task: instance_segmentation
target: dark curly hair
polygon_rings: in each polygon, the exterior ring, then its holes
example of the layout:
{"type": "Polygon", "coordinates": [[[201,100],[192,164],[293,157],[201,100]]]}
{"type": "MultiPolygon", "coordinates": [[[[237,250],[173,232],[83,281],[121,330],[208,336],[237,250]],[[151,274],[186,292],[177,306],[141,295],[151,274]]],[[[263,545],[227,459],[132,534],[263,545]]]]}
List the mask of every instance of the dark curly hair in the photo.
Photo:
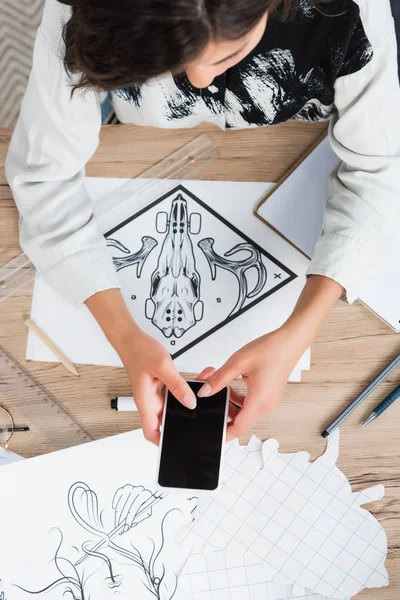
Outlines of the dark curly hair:
{"type": "Polygon", "coordinates": [[[278,11],[281,19],[288,19],[297,6],[298,0],[58,0],[62,3],[72,7],[72,14],[63,31],[66,50],[64,62],[67,72],[80,75],[72,89],[91,88],[106,91],[140,83],[169,71],[177,72],[202,52],[209,40],[234,40],[246,35],[260,20],[267,11],[271,14],[278,11]]]}

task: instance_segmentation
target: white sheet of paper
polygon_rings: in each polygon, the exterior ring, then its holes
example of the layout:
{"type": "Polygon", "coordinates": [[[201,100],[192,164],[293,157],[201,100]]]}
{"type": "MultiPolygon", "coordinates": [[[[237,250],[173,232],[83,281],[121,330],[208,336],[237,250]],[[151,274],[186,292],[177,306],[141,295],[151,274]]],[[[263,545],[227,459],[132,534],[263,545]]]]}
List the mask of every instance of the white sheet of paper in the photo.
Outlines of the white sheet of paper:
{"type": "Polygon", "coordinates": [[[0,529],[1,533],[0,554],[0,580],[6,600],[26,600],[34,597],[55,600],[69,596],[68,589],[74,590],[70,598],[96,598],[106,600],[116,597],[132,599],[132,589],[140,600],[154,600],[156,590],[160,590],[160,597],[187,598],[186,593],[176,592],[177,578],[170,559],[180,552],[173,542],[176,531],[190,522],[196,499],[188,499],[185,494],[160,494],[155,484],[158,449],[143,438],[143,433],[140,430],[9,465],[0,469],[0,529]],[[32,594],[46,588],[47,592],[32,594]]]}
{"type": "Polygon", "coordinates": [[[379,273],[375,273],[372,279],[373,285],[366,285],[366,289],[360,294],[360,301],[368,308],[387,323],[398,333],[400,332],[400,271],[399,267],[400,261],[397,254],[400,244],[397,244],[397,249],[393,256],[388,258],[384,268],[379,273]]]}
{"type": "MultiPolygon", "coordinates": [[[[258,208],[258,214],[289,240],[309,256],[313,255],[315,244],[321,232],[325,204],[328,197],[328,179],[330,174],[339,164],[339,159],[332,149],[328,138],[325,138],[319,145],[264,203],[258,208]]],[[[399,243],[392,256],[386,257],[384,263],[378,272],[372,274],[369,278],[360,294],[360,301],[398,332],[400,328],[400,298],[399,243]]]]}
{"type": "MultiPolygon", "coordinates": [[[[201,274],[204,296],[204,315],[194,326],[187,328],[181,337],[168,338],[145,314],[146,298],[149,294],[151,275],[157,267],[157,257],[162,256],[158,250],[149,255],[140,280],[137,276],[136,266],[121,269],[119,273],[124,296],[137,322],[149,333],[165,345],[172,354],[182,352],[174,361],[180,371],[199,372],[206,365],[220,366],[233,352],[253,339],[281,325],[290,313],[304,284],[307,259],[271,230],[267,229],[252,213],[257,201],[271,184],[255,183],[189,181],[184,183],[184,197],[192,214],[196,211],[201,217],[201,236],[192,235],[192,243],[201,274]],[[204,254],[198,249],[198,240],[209,238],[211,234],[215,237],[215,251],[222,257],[227,250],[245,241],[229,224],[244,234],[266,252],[279,260],[280,266],[262,254],[262,259],[267,271],[267,282],[255,301],[246,297],[243,307],[232,320],[225,318],[236,303],[238,286],[236,277],[224,267],[216,266],[216,279],[212,280],[210,267],[204,254]],[[289,282],[276,291],[276,282],[289,282]],[[228,224],[213,214],[207,207],[217,212],[228,224]],[[287,269],[298,276],[291,281],[287,269]],[[191,194],[202,201],[202,207],[192,198],[191,194]],[[268,293],[268,297],[260,298],[268,293]]],[[[31,318],[73,363],[121,366],[120,360],[86,307],[74,310],[39,277],[35,281],[31,318]]],[[[140,249],[140,237],[147,235],[156,241],[158,249],[162,249],[165,236],[156,230],[157,214],[167,212],[175,194],[156,207],[144,211],[139,220],[135,220],[109,235],[132,252],[140,249]]],[[[122,185],[126,180],[107,180],[92,177],[86,181],[90,196],[100,201],[111,191],[122,185]]],[[[56,357],[29,331],[26,359],[54,361],[56,357]]],[[[105,233],[111,224],[107,205],[102,205],[102,210],[96,214],[105,233]]],[[[301,370],[310,367],[310,356],[308,351],[296,367],[293,380],[299,380],[301,370]]],[[[110,251],[114,257],[123,258],[127,253],[112,246],[110,251]]],[[[233,260],[247,257],[243,249],[233,260]]],[[[134,215],[137,202],[130,207],[129,215],[134,215]]],[[[253,278],[248,290],[253,288],[255,281],[253,268],[253,278]]],[[[115,226],[115,214],[111,223],[115,226]]]]}
{"type": "Polygon", "coordinates": [[[328,195],[328,181],[330,173],[338,166],[340,161],[332,149],[327,137],[277,189],[258,209],[258,214],[311,258],[314,252],[315,244],[321,232],[324,208],[328,195]]]}
{"type": "Polygon", "coordinates": [[[365,588],[381,587],[388,585],[388,575],[384,565],[387,552],[387,542],[385,532],[377,520],[360,505],[382,498],[385,489],[380,485],[354,494],[346,477],[336,466],[339,448],[339,431],[328,437],[327,452],[310,464],[308,453],[282,454],[278,452],[279,443],[271,438],[260,446],[252,439],[249,450],[234,444],[229,445],[225,457],[224,486],[217,497],[200,499],[195,522],[180,538],[180,542],[197,552],[204,551],[222,550],[245,558],[254,564],[263,563],[266,582],[293,585],[303,590],[308,589],[325,597],[347,599],[365,588]]]}

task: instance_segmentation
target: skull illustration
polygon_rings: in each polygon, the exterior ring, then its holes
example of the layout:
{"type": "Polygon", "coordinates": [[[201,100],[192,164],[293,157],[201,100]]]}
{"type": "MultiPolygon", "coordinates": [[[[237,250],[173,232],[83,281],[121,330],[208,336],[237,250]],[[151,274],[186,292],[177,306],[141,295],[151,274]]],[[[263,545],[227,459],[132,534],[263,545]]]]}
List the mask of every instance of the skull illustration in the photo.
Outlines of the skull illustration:
{"type": "Polygon", "coordinates": [[[203,312],[203,304],[200,300],[200,276],[197,270],[190,234],[199,233],[201,226],[201,216],[197,213],[193,213],[189,218],[186,200],[180,194],[172,202],[170,214],[160,212],[157,216],[157,232],[166,234],[159,257],[157,268],[152,274],[150,296],[146,304],[146,315],[163,333],[166,338],[173,336],[179,338],[202,318],[203,312]]]}

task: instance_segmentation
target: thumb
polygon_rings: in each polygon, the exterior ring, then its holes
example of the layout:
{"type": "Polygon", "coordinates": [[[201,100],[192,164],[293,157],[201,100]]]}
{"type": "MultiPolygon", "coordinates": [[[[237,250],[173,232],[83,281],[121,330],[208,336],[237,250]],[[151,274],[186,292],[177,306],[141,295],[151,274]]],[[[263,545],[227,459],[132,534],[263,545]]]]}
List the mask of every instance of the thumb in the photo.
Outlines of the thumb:
{"type": "Polygon", "coordinates": [[[198,397],[207,397],[217,393],[230,384],[233,379],[240,375],[240,370],[237,364],[233,360],[229,359],[221,368],[217,370],[211,375],[200,389],[198,393],[198,397]]]}
{"type": "Polygon", "coordinates": [[[172,362],[161,372],[159,377],[163,384],[165,384],[174,397],[183,405],[190,409],[195,409],[197,404],[195,395],[189,385],[181,375],[180,375],[172,362]]]}

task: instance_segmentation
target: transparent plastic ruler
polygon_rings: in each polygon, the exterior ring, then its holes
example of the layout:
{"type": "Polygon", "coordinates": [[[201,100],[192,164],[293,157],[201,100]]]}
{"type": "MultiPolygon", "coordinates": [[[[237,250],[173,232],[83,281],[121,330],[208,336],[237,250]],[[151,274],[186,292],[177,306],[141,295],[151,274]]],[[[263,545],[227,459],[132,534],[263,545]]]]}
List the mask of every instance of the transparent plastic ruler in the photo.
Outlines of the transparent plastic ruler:
{"type": "Polygon", "coordinates": [[[12,414],[16,411],[27,419],[31,423],[36,425],[52,444],[55,450],[59,450],[88,442],[94,439],[91,435],[59,401],[7,351],[4,347],[0,345],[0,401],[12,414]]]}
{"type": "Polygon", "coordinates": [[[217,159],[220,155],[212,139],[207,134],[202,134],[144,172],[137,178],[131,179],[101,200],[97,202],[95,208],[96,214],[106,213],[109,227],[114,217],[117,221],[122,214],[140,210],[157,198],[169,192],[179,181],[191,178],[198,170],[217,159]]]}
{"type": "Polygon", "coordinates": [[[13,259],[0,268],[0,302],[4,300],[24,287],[34,279],[35,273],[35,268],[26,255],[23,253],[13,259]]]}
{"type": "MultiPolygon", "coordinates": [[[[179,181],[190,178],[200,169],[220,157],[218,151],[210,136],[202,134],[141,174],[139,178],[131,179],[96,204],[95,209],[96,214],[107,213],[107,220],[111,222],[132,207],[136,211],[151,203],[154,199],[166,193],[179,181]]],[[[35,275],[35,268],[24,253],[0,267],[0,303],[18,291],[32,281],[35,275]]]]}

